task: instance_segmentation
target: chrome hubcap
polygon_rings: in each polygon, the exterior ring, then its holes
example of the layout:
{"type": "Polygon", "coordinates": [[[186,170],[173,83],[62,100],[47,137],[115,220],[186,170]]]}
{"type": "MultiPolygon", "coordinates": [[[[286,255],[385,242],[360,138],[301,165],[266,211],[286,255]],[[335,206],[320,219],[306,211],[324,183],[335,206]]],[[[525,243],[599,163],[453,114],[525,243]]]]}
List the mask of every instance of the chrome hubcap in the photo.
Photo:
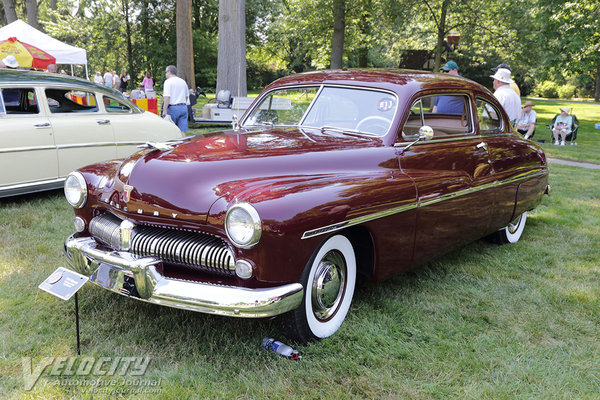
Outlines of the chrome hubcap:
{"type": "Polygon", "coordinates": [[[511,233],[509,234],[514,234],[518,229],[521,221],[522,215],[522,214],[514,220],[508,224],[508,231],[511,233]]]}
{"type": "Polygon", "coordinates": [[[312,284],[312,305],[314,315],[320,320],[326,320],[332,317],[338,309],[344,294],[346,283],[346,268],[345,261],[341,253],[334,251],[329,251],[320,262],[314,277],[312,284]]]}

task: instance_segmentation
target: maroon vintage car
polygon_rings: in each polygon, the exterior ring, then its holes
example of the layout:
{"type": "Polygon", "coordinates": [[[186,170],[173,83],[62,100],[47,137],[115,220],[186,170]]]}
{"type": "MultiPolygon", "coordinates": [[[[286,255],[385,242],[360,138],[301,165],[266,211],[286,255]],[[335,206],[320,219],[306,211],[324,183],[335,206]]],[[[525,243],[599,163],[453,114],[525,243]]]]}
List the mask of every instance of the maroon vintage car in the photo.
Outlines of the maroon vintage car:
{"type": "Polygon", "coordinates": [[[548,169],[544,151],[534,143],[512,132],[505,112],[487,89],[467,79],[424,72],[391,70],[336,70],[300,74],[279,79],[266,88],[232,130],[162,143],[153,143],[127,159],[94,164],[71,173],[65,184],[66,198],[75,209],[75,234],[64,243],[72,269],[89,276],[93,283],[123,295],[161,305],[228,316],[259,318],[279,316],[284,334],[299,342],[328,337],[337,331],[348,313],[358,274],[377,281],[402,272],[465,243],[490,235],[500,242],[516,242],[522,234],[528,210],[534,209],[547,191],[548,169]]]}

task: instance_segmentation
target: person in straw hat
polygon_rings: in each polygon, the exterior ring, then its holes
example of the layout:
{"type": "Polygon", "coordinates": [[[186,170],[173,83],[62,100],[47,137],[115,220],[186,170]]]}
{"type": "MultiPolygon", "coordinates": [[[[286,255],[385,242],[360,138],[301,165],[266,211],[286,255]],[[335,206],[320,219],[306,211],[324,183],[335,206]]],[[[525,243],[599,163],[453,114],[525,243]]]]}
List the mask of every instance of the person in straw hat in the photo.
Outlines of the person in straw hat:
{"type": "Polygon", "coordinates": [[[517,131],[523,135],[525,139],[530,139],[534,136],[535,130],[535,126],[537,117],[536,112],[532,109],[534,106],[533,102],[528,100],[523,104],[521,112],[516,124],[517,131]]]}
{"type": "Polygon", "coordinates": [[[554,141],[555,139],[554,145],[559,145],[564,146],[565,144],[566,136],[571,132],[572,120],[572,116],[568,114],[570,114],[570,107],[560,107],[561,114],[556,117],[552,130],[554,141]],[[562,139],[559,143],[559,135],[562,139]]]}
{"type": "Polygon", "coordinates": [[[520,98],[510,86],[513,81],[511,78],[511,71],[505,68],[499,68],[494,75],[490,76],[493,80],[493,87],[495,90],[494,95],[505,110],[509,118],[510,122],[514,125],[520,114],[521,108],[521,102],[520,98]]]}

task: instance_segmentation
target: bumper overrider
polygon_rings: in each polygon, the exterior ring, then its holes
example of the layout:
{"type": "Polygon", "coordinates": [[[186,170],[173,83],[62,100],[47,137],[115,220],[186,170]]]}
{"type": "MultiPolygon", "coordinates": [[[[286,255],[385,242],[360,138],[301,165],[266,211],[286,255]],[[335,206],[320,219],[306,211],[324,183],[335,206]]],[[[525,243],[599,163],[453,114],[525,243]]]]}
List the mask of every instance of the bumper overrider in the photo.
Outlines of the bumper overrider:
{"type": "Polygon", "coordinates": [[[99,286],[123,295],[156,304],[211,314],[251,318],[263,318],[278,315],[297,308],[302,300],[304,289],[300,283],[289,284],[268,288],[253,289],[174,279],[163,276],[158,269],[162,261],[155,257],[139,257],[127,252],[110,250],[99,245],[93,238],[70,236],[65,242],[65,252],[70,264],[75,271],[90,277],[90,281],[99,286]]]}

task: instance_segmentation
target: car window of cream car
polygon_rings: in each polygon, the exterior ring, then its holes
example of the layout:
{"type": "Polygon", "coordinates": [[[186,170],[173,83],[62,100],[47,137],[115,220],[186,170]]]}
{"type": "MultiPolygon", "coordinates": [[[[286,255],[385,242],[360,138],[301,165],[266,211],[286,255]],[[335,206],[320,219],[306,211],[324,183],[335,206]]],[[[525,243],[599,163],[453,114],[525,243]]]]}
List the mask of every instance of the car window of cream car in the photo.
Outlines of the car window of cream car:
{"type": "Polygon", "coordinates": [[[10,88],[1,88],[2,98],[0,112],[1,114],[18,115],[39,114],[40,110],[35,90],[33,87],[10,87],[10,88]]]}
{"type": "Polygon", "coordinates": [[[267,125],[290,126],[301,126],[305,128],[319,129],[324,132],[329,130],[343,132],[356,133],[371,136],[384,136],[389,130],[397,110],[397,97],[394,93],[376,89],[343,86],[324,85],[315,86],[276,88],[263,96],[245,120],[242,126],[267,125]]]}
{"type": "Polygon", "coordinates": [[[79,89],[61,88],[46,88],[45,94],[48,101],[48,105],[51,113],[97,113],[99,110],[95,94],[91,92],[79,89]]]}

